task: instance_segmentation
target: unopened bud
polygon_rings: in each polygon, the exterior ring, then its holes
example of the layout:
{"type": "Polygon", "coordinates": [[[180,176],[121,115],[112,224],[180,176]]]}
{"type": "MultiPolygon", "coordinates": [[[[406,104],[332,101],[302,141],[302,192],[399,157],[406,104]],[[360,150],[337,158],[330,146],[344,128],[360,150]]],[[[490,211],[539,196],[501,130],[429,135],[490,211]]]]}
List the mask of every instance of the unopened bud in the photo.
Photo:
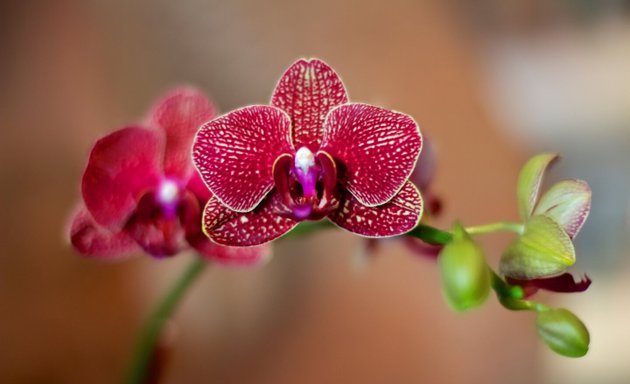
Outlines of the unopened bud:
{"type": "Polygon", "coordinates": [[[553,351],[564,356],[571,357],[583,357],[588,351],[590,339],[589,332],[583,323],[571,312],[565,309],[550,309],[550,310],[539,312],[536,321],[537,330],[540,337],[553,351]]]}
{"type": "Polygon", "coordinates": [[[465,311],[481,305],[486,299],[490,290],[490,275],[482,248],[470,237],[460,225],[456,224],[452,241],[445,245],[438,258],[438,262],[441,273],[444,296],[451,307],[457,311],[465,311]]]}

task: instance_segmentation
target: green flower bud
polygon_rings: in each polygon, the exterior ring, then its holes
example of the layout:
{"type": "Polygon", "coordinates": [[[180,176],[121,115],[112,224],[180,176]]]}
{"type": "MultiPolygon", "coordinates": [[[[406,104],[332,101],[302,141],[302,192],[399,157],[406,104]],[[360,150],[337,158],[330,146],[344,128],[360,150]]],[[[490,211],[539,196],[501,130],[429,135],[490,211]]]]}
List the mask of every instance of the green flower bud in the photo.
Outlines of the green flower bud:
{"type": "Polygon", "coordinates": [[[550,310],[539,312],[537,317],[536,324],[539,336],[553,351],[564,356],[571,357],[583,357],[588,351],[590,339],[588,330],[582,322],[571,312],[565,309],[550,309],[550,310]]]}
{"type": "Polygon", "coordinates": [[[538,215],[532,217],[525,225],[523,234],[511,243],[502,256],[500,264],[500,272],[506,276],[521,279],[530,279],[548,277],[565,272],[567,268],[574,264],[576,259],[573,243],[564,229],[555,221],[545,215],[538,215]]]}
{"type": "Polygon", "coordinates": [[[441,273],[444,296],[451,307],[457,311],[465,311],[481,305],[486,299],[490,290],[490,275],[482,248],[470,237],[460,225],[456,224],[454,230],[454,236],[452,241],[445,245],[438,258],[438,262],[441,273]]]}

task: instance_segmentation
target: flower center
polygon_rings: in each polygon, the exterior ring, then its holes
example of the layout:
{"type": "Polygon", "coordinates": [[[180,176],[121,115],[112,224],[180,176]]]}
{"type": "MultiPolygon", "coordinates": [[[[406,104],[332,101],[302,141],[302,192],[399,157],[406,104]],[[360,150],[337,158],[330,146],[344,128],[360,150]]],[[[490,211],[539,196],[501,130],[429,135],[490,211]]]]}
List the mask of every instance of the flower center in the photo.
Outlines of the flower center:
{"type": "Polygon", "coordinates": [[[305,220],[319,220],[328,214],[338,203],[332,199],[337,180],[335,163],[329,155],[321,151],[314,154],[308,147],[300,147],[294,156],[287,154],[281,155],[274,164],[273,173],[276,187],[282,196],[288,216],[298,221],[305,220]]]}
{"type": "Polygon", "coordinates": [[[175,181],[168,179],[164,179],[160,184],[158,188],[157,198],[160,203],[166,205],[174,204],[177,200],[179,195],[179,187],[175,181]]]}
{"type": "Polygon", "coordinates": [[[317,196],[316,183],[322,170],[315,166],[315,157],[311,151],[306,147],[301,147],[296,153],[294,160],[294,168],[293,170],[298,180],[302,187],[302,195],[306,198],[313,198],[317,196]]]}
{"type": "Polygon", "coordinates": [[[163,213],[167,218],[174,218],[177,214],[177,209],[179,205],[181,194],[180,186],[177,182],[171,179],[165,178],[159,184],[155,192],[155,201],[163,213]]]}

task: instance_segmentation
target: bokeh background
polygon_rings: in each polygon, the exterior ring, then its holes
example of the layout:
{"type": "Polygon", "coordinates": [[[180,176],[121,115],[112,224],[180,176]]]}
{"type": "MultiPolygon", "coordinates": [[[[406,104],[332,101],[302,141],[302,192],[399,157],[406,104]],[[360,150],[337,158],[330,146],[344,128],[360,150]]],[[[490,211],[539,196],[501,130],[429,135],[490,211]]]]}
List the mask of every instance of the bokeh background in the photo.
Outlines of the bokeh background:
{"type": "MultiPolygon", "coordinates": [[[[205,272],[172,321],[173,348],[162,383],[629,383],[630,266],[628,262],[630,199],[630,6],[628,1],[567,0],[399,1],[131,1],[5,1],[0,4],[0,383],[115,383],[122,375],[137,333],[152,304],[193,255],[156,262],[145,255],[120,263],[101,263],[77,257],[66,243],[66,218],[79,197],[78,185],[90,147],[99,136],[141,117],[157,95],[175,84],[195,84],[210,94],[223,112],[245,104],[266,103],[278,77],[297,57],[324,58],[341,74],[353,100],[377,104],[412,114],[436,146],[440,162],[433,189],[445,199],[445,214],[434,224],[447,227],[455,218],[471,224],[517,218],[514,186],[519,167],[530,155],[543,150],[561,151],[564,160],[551,176],[585,178],[594,190],[593,211],[577,241],[578,259],[575,271],[587,271],[595,282],[585,294],[541,296],[549,305],[570,307],[587,323],[593,335],[590,355],[578,360],[557,357],[536,339],[532,314],[504,311],[492,297],[484,308],[461,316],[450,311],[442,300],[436,266],[394,242],[381,247],[369,263],[360,263],[361,239],[336,231],[276,243],[272,261],[253,270],[215,267],[205,272]]],[[[494,263],[510,236],[492,236],[483,240],[494,263]]]]}

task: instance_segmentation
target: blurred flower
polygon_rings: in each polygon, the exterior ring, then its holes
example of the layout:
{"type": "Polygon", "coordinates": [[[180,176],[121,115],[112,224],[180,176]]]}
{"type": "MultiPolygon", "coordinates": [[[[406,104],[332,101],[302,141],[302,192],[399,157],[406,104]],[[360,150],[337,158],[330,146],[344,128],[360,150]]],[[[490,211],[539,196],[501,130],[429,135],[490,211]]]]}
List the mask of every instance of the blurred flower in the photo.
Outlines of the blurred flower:
{"type": "Polygon", "coordinates": [[[211,195],[195,171],[191,159],[191,147],[195,132],[200,125],[215,116],[214,106],[201,92],[190,88],[174,89],[154,106],[144,123],[125,127],[98,140],[92,149],[82,180],[82,191],[83,201],[72,218],[70,229],[71,242],[77,251],[89,257],[119,257],[128,255],[141,249],[155,257],[171,256],[189,247],[193,247],[206,257],[225,263],[250,263],[258,261],[267,254],[267,250],[259,247],[246,249],[226,247],[211,243],[201,231],[201,209],[211,195]]]}
{"type": "Polygon", "coordinates": [[[369,105],[349,103],[344,86],[336,73],[325,62],[314,60],[298,60],[282,76],[273,94],[270,106],[252,106],[239,109],[204,124],[198,133],[193,150],[193,159],[205,182],[216,197],[208,202],[204,214],[204,231],[219,244],[246,246],[265,243],[285,234],[303,220],[319,220],[325,217],[342,228],[366,237],[385,237],[404,233],[415,227],[422,214],[422,199],[416,187],[408,179],[416,163],[423,142],[418,127],[410,116],[369,105]]]}
{"type": "Polygon", "coordinates": [[[563,275],[569,267],[575,263],[575,252],[572,240],[578,233],[587,218],[591,205],[591,190],[587,183],[581,180],[563,180],[553,185],[539,198],[539,191],[545,171],[559,157],[554,154],[541,154],[530,159],[523,168],[519,176],[518,187],[518,200],[521,217],[524,223],[522,233],[506,250],[501,259],[500,270],[511,282],[532,289],[539,288],[567,292],[586,290],[591,281],[587,278],[580,282],[563,275]]]}

